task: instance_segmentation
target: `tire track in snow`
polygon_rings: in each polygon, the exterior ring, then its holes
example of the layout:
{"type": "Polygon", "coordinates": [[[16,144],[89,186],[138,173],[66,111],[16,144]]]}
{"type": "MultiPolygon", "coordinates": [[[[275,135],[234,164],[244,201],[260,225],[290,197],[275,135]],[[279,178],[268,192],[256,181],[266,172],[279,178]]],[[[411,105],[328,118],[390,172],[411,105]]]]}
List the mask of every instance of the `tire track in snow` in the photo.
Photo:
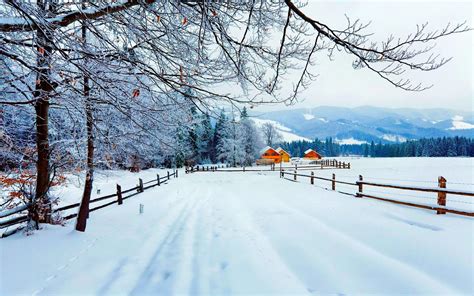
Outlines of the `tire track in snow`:
{"type": "MultiPolygon", "coordinates": [[[[176,246],[179,246],[178,241],[185,231],[190,217],[193,212],[196,208],[199,202],[199,199],[194,197],[193,200],[188,200],[186,208],[184,209],[174,221],[171,227],[161,242],[156,248],[148,264],[142,272],[139,280],[129,294],[135,295],[163,293],[168,294],[162,291],[171,288],[168,283],[172,282],[174,264],[169,263],[174,260],[173,256],[179,256],[180,252],[175,249],[176,246]]],[[[188,196],[199,196],[199,191],[201,190],[198,186],[196,190],[192,190],[188,196]]]]}
{"type": "MultiPolygon", "coordinates": [[[[45,294],[51,294],[50,290],[57,290],[62,284],[70,281],[74,281],[73,277],[69,273],[71,268],[74,269],[80,268],[77,264],[78,260],[85,261],[83,257],[87,257],[87,252],[97,243],[102,241],[98,239],[113,240],[119,240],[118,244],[122,246],[119,238],[117,238],[117,233],[121,233],[123,225],[116,225],[117,223],[107,223],[108,233],[99,237],[95,237],[94,240],[74,256],[71,257],[67,262],[55,269],[62,274],[54,274],[48,277],[45,281],[46,285],[41,288],[36,290],[32,295],[45,294]],[[60,278],[64,279],[58,284],[57,282],[60,278]],[[51,280],[56,279],[54,283],[51,280]]],[[[166,207],[171,211],[166,211],[164,216],[159,215],[155,217],[151,217],[151,225],[158,225],[165,224],[168,219],[173,216],[175,212],[179,212],[183,210],[186,205],[185,199],[181,198],[176,199],[176,195],[168,194],[166,199],[162,199],[158,201],[153,201],[155,206],[163,201],[167,201],[166,207]],[[183,203],[182,207],[178,206],[183,203]]],[[[116,260],[120,262],[111,271],[102,286],[99,290],[101,294],[107,293],[110,287],[117,281],[121,271],[125,270],[129,257],[124,257],[116,260]]],[[[131,232],[143,233],[144,242],[142,249],[146,249],[147,244],[153,243],[152,236],[153,229],[151,226],[144,234],[143,228],[141,223],[131,223],[127,222],[127,226],[131,232]]],[[[113,213],[108,211],[100,213],[100,218],[107,217],[108,213],[113,213]]],[[[146,196],[144,200],[133,200],[133,203],[147,202],[146,196]]],[[[131,203],[124,206],[127,207],[134,207],[131,203]]],[[[96,249],[101,247],[99,243],[96,249]]],[[[152,192],[147,194],[154,194],[152,192]]]]}
{"type": "Polygon", "coordinates": [[[139,248],[133,252],[133,255],[121,259],[126,261],[119,262],[112,272],[108,276],[108,280],[100,288],[98,294],[121,293],[125,290],[133,291],[136,283],[140,281],[140,276],[148,267],[150,263],[150,254],[155,254],[157,245],[162,246],[164,241],[177,226],[176,225],[191,205],[184,200],[180,199],[168,207],[170,210],[165,212],[165,215],[160,217],[160,219],[156,219],[154,223],[148,225],[149,230],[146,234],[142,244],[139,248]],[[162,234],[156,234],[156,228],[168,230],[162,234]],[[129,277],[123,280],[123,276],[129,277]]]}
{"type": "MultiPolygon", "coordinates": [[[[235,244],[241,249],[241,253],[233,254],[232,260],[225,261],[221,268],[226,269],[231,273],[228,276],[229,286],[224,292],[231,293],[289,293],[308,294],[306,286],[299,279],[287,266],[281,258],[263,232],[261,232],[253,220],[246,206],[241,201],[242,197],[237,191],[225,192],[229,188],[220,188],[223,192],[215,193],[219,196],[227,196],[222,208],[222,213],[228,220],[223,225],[232,225],[232,229],[224,229],[224,235],[221,239],[228,239],[230,244],[235,244]],[[245,273],[244,280],[239,279],[243,275],[239,268],[244,267],[245,273]]],[[[222,294],[223,291],[218,291],[221,287],[214,285],[211,294],[222,294]]],[[[258,184],[257,180],[251,184],[245,184],[246,188],[250,188],[258,184]]],[[[220,245],[218,249],[222,248],[220,245]]]]}

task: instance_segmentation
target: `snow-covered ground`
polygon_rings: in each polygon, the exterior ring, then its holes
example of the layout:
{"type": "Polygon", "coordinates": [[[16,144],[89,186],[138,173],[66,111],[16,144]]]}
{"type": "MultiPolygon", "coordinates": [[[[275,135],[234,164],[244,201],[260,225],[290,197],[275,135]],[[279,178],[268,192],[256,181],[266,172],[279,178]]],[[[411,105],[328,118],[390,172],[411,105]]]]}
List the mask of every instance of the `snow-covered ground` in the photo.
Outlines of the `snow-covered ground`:
{"type": "MultiPolygon", "coordinates": [[[[435,188],[439,185],[437,181],[439,176],[443,176],[447,181],[447,188],[473,192],[474,190],[474,158],[374,158],[352,157],[339,157],[338,160],[351,163],[351,170],[331,170],[315,171],[315,175],[330,178],[334,172],[337,180],[352,182],[358,181],[359,175],[362,175],[364,180],[376,183],[391,184],[408,185],[416,187],[426,187],[435,188]]],[[[410,191],[377,187],[365,186],[363,191],[368,194],[372,194],[376,196],[429,205],[437,206],[437,193],[410,191]]],[[[447,194],[447,207],[467,211],[474,212],[474,198],[447,194]]],[[[336,189],[346,192],[355,193],[358,187],[345,185],[337,184],[336,189]]],[[[331,184],[325,181],[316,181],[316,186],[320,186],[326,188],[330,188],[331,184]]],[[[306,180],[302,182],[310,182],[306,180]]]]}
{"type": "MultiPolygon", "coordinates": [[[[167,172],[173,173],[173,169],[155,169],[153,168],[140,171],[141,172],[133,172],[121,170],[110,170],[106,171],[100,170],[96,170],[94,180],[93,190],[91,196],[92,199],[98,197],[116,193],[116,184],[121,185],[122,191],[137,186],[140,178],[145,182],[158,179],[157,178],[158,173],[161,177],[167,176],[167,172]]],[[[68,173],[66,184],[59,188],[55,188],[53,191],[53,195],[59,197],[59,201],[60,205],[66,205],[80,202],[83,190],[84,174],[74,175],[68,173]]]]}
{"type": "MultiPolygon", "coordinates": [[[[185,175],[181,170],[180,177],[161,187],[155,187],[125,201],[123,206],[113,206],[91,213],[86,234],[74,232],[72,223],[65,226],[44,226],[44,230],[29,236],[19,234],[0,240],[1,269],[0,295],[81,295],[100,294],[119,295],[220,294],[385,294],[473,294],[473,219],[451,215],[436,215],[432,212],[366,199],[360,199],[321,189],[306,182],[296,183],[280,179],[277,172],[259,173],[221,173],[203,172],[185,175]],[[138,214],[139,203],[144,205],[144,214],[138,214]]],[[[414,173],[415,164],[406,160],[407,169],[390,169],[391,160],[352,159],[353,170],[336,170],[337,174],[373,173],[375,177],[392,176],[393,171],[404,177],[433,180],[445,163],[430,166],[422,159],[427,168],[414,173]],[[388,172],[384,173],[383,164],[388,172]]],[[[472,167],[471,159],[464,159],[464,165],[459,159],[459,168],[443,172],[447,179],[466,180],[466,161],[472,167]]],[[[136,185],[134,175],[129,184],[136,185]]]]}

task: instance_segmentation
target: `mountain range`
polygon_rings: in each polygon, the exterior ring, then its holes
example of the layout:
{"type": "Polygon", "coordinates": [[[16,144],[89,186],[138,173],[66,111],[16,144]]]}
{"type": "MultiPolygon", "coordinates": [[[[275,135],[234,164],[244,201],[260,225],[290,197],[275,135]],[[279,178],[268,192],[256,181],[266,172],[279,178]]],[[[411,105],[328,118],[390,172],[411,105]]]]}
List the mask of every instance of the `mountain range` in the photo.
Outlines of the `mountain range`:
{"type": "Polygon", "coordinates": [[[381,108],[382,107],[365,106],[350,108],[342,107],[323,106],[306,109],[294,109],[251,114],[257,125],[261,125],[265,122],[273,123],[282,135],[284,141],[288,141],[319,138],[323,139],[330,137],[343,144],[358,144],[372,141],[385,143],[394,142],[402,142],[407,140],[431,137],[462,136],[474,138],[474,119],[472,110],[464,111],[445,109],[381,108]]]}

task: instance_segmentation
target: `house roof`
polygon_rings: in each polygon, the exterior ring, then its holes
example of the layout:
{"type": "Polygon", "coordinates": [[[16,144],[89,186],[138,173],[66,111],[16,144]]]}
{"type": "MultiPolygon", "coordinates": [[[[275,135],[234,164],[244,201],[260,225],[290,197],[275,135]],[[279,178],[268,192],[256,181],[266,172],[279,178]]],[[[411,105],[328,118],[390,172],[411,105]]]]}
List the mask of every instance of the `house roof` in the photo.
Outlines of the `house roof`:
{"type": "Polygon", "coordinates": [[[311,152],[315,152],[318,153],[312,149],[309,149],[305,151],[304,154],[307,154],[311,152]]]}
{"type": "Polygon", "coordinates": [[[267,146],[265,147],[264,148],[260,150],[260,154],[264,154],[266,151],[271,150],[276,150],[272,148],[273,147],[267,146]]]}
{"type": "Polygon", "coordinates": [[[276,150],[280,155],[282,151],[283,152],[289,155],[289,153],[287,151],[280,147],[279,146],[276,150]]]}

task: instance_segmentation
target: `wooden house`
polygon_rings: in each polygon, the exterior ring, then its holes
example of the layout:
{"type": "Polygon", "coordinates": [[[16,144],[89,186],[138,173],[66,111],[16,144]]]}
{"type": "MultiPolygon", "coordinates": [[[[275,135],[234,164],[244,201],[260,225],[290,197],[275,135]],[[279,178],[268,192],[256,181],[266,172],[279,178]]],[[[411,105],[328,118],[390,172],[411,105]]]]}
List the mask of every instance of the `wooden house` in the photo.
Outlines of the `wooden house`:
{"type": "Polygon", "coordinates": [[[281,162],[290,162],[290,157],[291,157],[289,153],[280,147],[279,147],[275,150],[280,154],[281,158],[281,162]]]}
{"type": "Polygon", "coordinates": [[[267,146],[260,151],[261,156],[260,158],[267,161],[268,162],[272,161],[272,163],[280,163],[281,161],[281,156],[279,152],[272,148],[268,146],[267,146]]]}
{"type": "Polygon", "coordinates": [[[321,159],[321,155],[315,151],[311,149],[309,149],[304,152],[304,158],[307,159],[315,160],[317,159],[321,159]]]}

